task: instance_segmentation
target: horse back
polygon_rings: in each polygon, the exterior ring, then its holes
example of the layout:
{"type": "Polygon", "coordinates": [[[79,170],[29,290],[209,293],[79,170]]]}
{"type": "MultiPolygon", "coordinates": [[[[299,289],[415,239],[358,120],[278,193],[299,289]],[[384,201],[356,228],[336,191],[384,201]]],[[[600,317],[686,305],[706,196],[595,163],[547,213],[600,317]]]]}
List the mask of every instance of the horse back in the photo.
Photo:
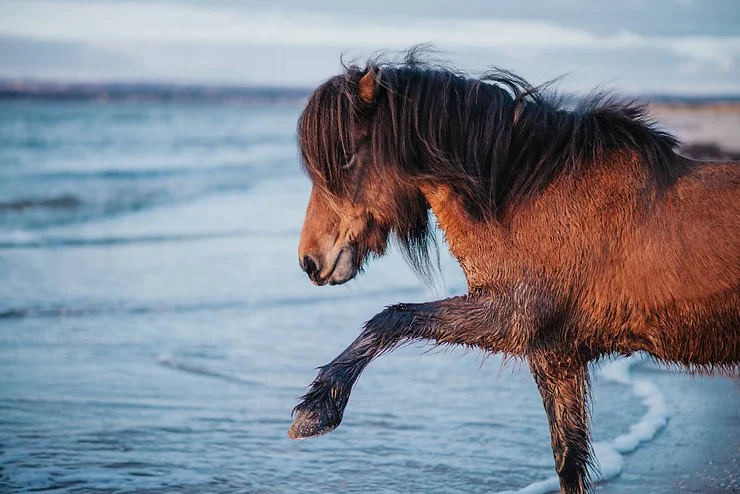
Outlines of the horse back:
{"type": "Polygon", "coordinates": [[[669,189],[644,206],[645,214],[642,221],[638,222],[625,247],[625,275],[632,273],[630,285],[633,295],[645,306],[652,307],[683,301],[689,302],[710,298],[722,293],[737,291],[740,286],[740,163],[731,162],[727,163],[693,162],[690,173],[683,176],[669,189]]]}
{"type": "Polygon", "coordinates": [[[607,352],[627,348],[634,350],[636,339],[648,351],[661,358],[689,365],[705,362],[737,362],[740,358],[740,163],[690,162],[687,173],[665,190],[657,190],[637,156],[622,155],[618,159],[599,164],[580,176],[566,177],[555,182],[528,208],[519,210],[510,227],[512,242],[509,251],[498,250],[497,258],[509,260],[503,271],[525,277],[534,272],[533,283],[541,283],[564,302],[577,308],[580,325],[594,328],[590,332],[578,331],[573,335],[589,340],[587,344],[607,352]],[[718,339],[726,341],[721,347],[711,342],[718,339]]]}

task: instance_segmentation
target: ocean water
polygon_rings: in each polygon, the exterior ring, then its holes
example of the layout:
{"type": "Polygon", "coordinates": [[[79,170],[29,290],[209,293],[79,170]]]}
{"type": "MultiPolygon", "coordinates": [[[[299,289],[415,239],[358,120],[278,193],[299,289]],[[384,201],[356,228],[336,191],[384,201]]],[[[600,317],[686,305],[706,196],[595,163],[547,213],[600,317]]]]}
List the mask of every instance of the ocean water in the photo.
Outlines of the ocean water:
{"type": "MultiPolygon", "coordinates": [[[[294,130],[300,106],[235,106],[16,102],[0,104],[0,492],[180,492],[185,493],[492,492],[523,489],[542,493],[556,485],[546,419],[536,388],[525,366],[476,353],[411,346],[376,360],[359,380],[340,428],[326,436],[297,443],[286,438],[293,407],[317,371],[355,338],[363,322],[389,304],[433,299],[464,292],[464,280],[455,262],[443,252],[440,279],[434,292],[418,281],[397,252],[369,265],[366,275],[343,287],[313,287],[297,266],[297,242],[310,185],[298,166],[294,130]]],[[[605,478],[621,472],[621,456],[649,440],[665,425],[667,413],[658,388],[630,374],[631,361],[594,369],[594,434],[605,478]]]]}

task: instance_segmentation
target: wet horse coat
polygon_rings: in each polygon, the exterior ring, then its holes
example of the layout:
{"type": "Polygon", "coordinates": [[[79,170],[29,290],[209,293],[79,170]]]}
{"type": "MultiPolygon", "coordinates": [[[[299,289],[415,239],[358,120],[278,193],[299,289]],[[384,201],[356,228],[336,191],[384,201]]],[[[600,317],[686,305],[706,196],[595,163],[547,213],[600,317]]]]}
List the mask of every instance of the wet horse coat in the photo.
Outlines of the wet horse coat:
{"type": "Polygon", "coordinates": [[[418,341],[469,346],[526,359],[541,393],[550,426],[552,445],[562,492],[587,492],[590,488],[588,466],[592,459],[588,419],[589,363],[607,356],[644,352],[659,361],[702,372],[736,372],[740,363],[740,166],[735,163],[696,162],[675,154],[676,139],[654,127],[641,106],[604,96],[591,97],[572,110],[509,72],[499,71],[477,78],[419,61],[413,50],[402,63],[370,62],[364,68],[353,66],[318,87],[309,100],[298,125],[302,162],[313,184],[299,247],[299,262],[315,284],[340,284],[356,276],[370,255],[383,255],[389,236],[394,236],[422,277],[429,274],[430,209],[436,216],[451,251],[463,268],[470,289],[466,295],[423,304],[399,304],[386,309],[368,321],[359,337],[333,361],[324,366],[297,408],[289,435],[295,439],[324,434],[339,425],[354,382],[373,359],[403,343],[418,341]]]}

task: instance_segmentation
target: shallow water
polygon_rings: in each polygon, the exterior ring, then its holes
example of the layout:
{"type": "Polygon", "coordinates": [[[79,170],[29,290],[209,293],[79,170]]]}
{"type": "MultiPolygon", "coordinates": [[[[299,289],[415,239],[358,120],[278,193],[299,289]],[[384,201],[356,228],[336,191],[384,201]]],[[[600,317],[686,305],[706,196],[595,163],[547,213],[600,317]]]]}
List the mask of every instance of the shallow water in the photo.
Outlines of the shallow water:
{"type": "MultiPolygon", "coordinates": [[[[443,279],[435,295],[422,286],[397,253],[371,264],[363,277],[343,287],[312,287],[297,265],[296,245],[310,185],[299,169],[293,135],[299,107],[240,107],[50,103],[7,103],[0,106],[0,450],[0,488],[5,491],[122,492],[489,492],[523,487],[554,474],[546,420],[536,388],[526,369],[513,362],[500,372],[500,358],[413,345],[376,360],[359,380],[339,430],[318,439],[296,442],[286,438],[292,408],[315,375],[315,367],[328,362],[355,337],[364,321],[390,303],[427,300],[464,291],[464,281],[455,261],[442,254],[443,279]]],[[[646,410],[628,385],[606,379],[595,380],[595,440],[610,440],[628,431],[646,410]]]]}

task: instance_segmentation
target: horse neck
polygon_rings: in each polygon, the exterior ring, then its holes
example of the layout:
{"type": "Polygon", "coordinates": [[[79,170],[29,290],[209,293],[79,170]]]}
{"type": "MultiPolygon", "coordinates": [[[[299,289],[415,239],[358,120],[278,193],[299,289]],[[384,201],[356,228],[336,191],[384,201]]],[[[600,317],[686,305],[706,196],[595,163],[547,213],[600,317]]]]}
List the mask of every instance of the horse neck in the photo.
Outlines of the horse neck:
{"type": "Polygon", "coordinates": [[[439,227],[444,231],[446,241],[451,252],[458,260],[468,280],[470,287],[480,286],[488,280],[484,277],[490,268],[483,265],[486,259],[494,257],[497,251],[503,251],[505,240],[505,234],[501,225],[492,220],[483,220],[474,218],[466,211],[462,197],[458,194],[448,185],[440,185],[422,184],[420,188],[437,219],[439,227]],[[494,253],[494,256],[481,256],[485,253],[494,253]]]}

